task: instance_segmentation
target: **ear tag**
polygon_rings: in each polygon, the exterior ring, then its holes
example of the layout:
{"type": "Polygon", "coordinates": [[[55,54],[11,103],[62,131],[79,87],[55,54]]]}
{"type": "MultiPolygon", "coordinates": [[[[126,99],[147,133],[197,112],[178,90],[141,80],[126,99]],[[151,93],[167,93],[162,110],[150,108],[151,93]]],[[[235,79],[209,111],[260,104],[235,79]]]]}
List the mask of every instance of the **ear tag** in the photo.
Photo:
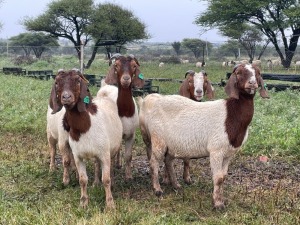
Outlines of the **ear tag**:
{"type": "Polygon", "coordinates": [[[90,103],[90,99],[89,96],[85,96],[85,98],[83,100],[84,103],[89,104],[90,103]]]}
{"type": "Polygon", "coordinates": [[[141,72],[138,76],[138,79],[139,77],[142,81],[144,78],[144,76],[141,72]]]}

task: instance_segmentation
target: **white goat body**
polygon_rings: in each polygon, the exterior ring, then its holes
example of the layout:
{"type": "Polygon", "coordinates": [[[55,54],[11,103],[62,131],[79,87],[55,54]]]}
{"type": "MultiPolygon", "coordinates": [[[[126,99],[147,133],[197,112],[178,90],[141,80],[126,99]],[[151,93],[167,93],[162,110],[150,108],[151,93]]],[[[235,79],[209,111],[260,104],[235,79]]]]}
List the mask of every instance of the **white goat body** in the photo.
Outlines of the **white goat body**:
{"type": "Polygon", "coordinates": [[[81,195],[80,202],[83,207],[87,206],[88,202],[87,187],[88,179],[85,164],[83,160],[91,158],[96,159],[102,167],[102,182],[104,186],[106,195],[106,204],[108,208],[114,208],[114,203],[111,191],[111,182],[112,176],[111,161],[118,152],[121,144],[122,136],[122,124],[118,115],[118,108],[114,101],[108,97],[105,97],[92,99],[85,80],[81,73],[73,70],[67,72],[61,71],[56,75],[55,82],[52,89],[51,96],[54,105],[52,113],[57,113],[64,107],[66,110],[63,121],[63,128],[69,132],[69,143],[72,150],[79,177],[79,181],[81,188],[81,195]]]}
{"type": "MultiPolygon", "coordinates": [[[[119,88],[110,87],[108,91],[112,93],[105,93],[112,96],[113,94],[113,98],[117,104],[119,116],[122,122],[123,128],[123,137],[125,144],[125,152],[124,156],[125,164],[125,179],[127,180],[132,179],[131,163],[133,146],[135,138],[135,132],[138,125],[138,111],[137,106],[135,100],[132,95],[132,87],[138,88],[142,88],[145,82],[142,74],[139,68],[140,66],[138,60],[132,55],[126,57],[119,54],[111,57],[113,62],[107,75],[104,82],[101,82],[102,86],[101,89],[106,87],[105,84],[115,85],[119,88]]],[[[120,151],[117,156],[117,166],[121,168],[120,151]]],[[[100,95],[102,90],[100,90],[100,95]]]]}
{"type": "Polygon", "coordinates": [[[252,119],[254,111],[253,97],[258,86],[261,86],[260,95],[265,98],[267,96],[259,70],[251,65],[239,65],[234,71],[226,85],[225,90],[230,97],[229,99],[198,103],[187,98],[178,95],[164,96],[157,94],[150,94],[143,99],[139,98],[140,112],[140,126],[143,139],[147,147],[147,152],[149,160],[152,178],[153,187],[156,195],[161,195],[162,191],[158,179],[158,166],[160,161],[165,160],[165,164],[171,182],[174,188],[179,188],[180,186],[176,179],[173,164],[174,158],[186,159],[205,157],[209,156],[213,175],[214,189],[213,195],[214,207],[219,208],[224,208],[222,192],[223,192],[222,185],[227,174],[228,167],[230,160],[233,156],[247,139],[248,135],[248,126],[252,119]]]}
{"type": "MultiPolygon", "coordinates": [[[[131,117],[120,117],[123,127],[123,138],[126,139],[134,134],[139,125],[138,109],[137,106],[136,102],[134,98],[132,98],[134,102],[135,108],[135,114],[131,117]]],[[[110,97],[116,104],[118,95],[118,89],[116,86],[112,85],[102,84],[101,88],[99,89],[97,93],[97,97],[101,97],[99,98],[106,96],[110,97]]]]}
{"type": "Polygon", "coordinates": [[[65,109],[63,108],[55,114],[51,113],[53,109],[48,104],[47,115],[47,137],[50,153],[50,171],[54,171],[56,168],[55,163],[56,149],[57,146],[60,151],[62,156],[62,162],[64,170],[63,175],[63,181],[64,185],[69,184],[70,180],[70,169],[72,168],[76,170],[74,163],[74,159],[69,144],[68,140],[69,136],[68,132],[63,128],[63,118],[65,113],[65,109]]]}

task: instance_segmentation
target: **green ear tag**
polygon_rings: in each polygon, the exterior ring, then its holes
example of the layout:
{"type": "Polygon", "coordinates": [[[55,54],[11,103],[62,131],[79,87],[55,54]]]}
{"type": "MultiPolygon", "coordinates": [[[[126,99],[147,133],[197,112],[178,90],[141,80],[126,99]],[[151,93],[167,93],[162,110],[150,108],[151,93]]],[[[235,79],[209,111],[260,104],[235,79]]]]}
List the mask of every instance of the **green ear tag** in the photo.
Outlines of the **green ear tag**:
{"type": "Polygon", "coordinates": [[[89,96],[86,96],[83,101],[84,103],[89,104],[90,103],[90,99],[89,96]]]}
{"type": "Polygon", "coordinates": [[[142,80],[144,79],[144,75],[141,73],[137,76],[142,80]]]}

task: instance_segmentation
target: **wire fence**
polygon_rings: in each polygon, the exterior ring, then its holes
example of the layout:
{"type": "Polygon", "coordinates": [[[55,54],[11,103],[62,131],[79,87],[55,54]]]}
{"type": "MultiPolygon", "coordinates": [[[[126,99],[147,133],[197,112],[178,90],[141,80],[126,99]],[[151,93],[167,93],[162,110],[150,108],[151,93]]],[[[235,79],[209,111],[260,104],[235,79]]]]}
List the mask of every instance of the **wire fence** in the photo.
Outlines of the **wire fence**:
{"type": "MultiPolygon", "coordinates": [[[[205,47],[198,58],[196,58],[194,53],[190,50],[185,48],[180,49],[179,54],[177,54],[172,46],[172,43],[143,43],[127,45],[127,46],[123,48],[121,53],[132,54],[136,56],[140,60],[138,61],[152,62],[191,63],[195,63],[199,61],[205,61],[205,63],[219,63],[219,65],[228,66],[232,66],[233,63],[237,63],[243,60],[249,60],[248,52],[242,48],[238,48],[230,50],[225,50],[221,47],[223,43],[215,43],[209,48],[205,47]]],[[[43,47],[39,46],[34,48],[31,46],[11,46],[7,44],[0,46],[0,55],[2,58],[6,58],[12,61],[16,65],[25,64],[30,64],[40,59],[46,60],[50,60],[52,56],[69,56],[78,59],[78,53],[74,46],[67,45],[63,46],[51,46],[43,47]],[[42,51],[41,57],[36,58],[36,51],[42,51]]],[[[277,52],[273,49],[275,48],[268,46],[260,58],[261,63],[263,67],[282,68],[281,62],[277,52]],[[269,66],[270,59],[273,65],[269,66]]],[[[294,73],[300,69],[300,51],[296,50],[292,59],[290,69],[294,73]]],[[[92,56],[93,50],[94,50],[92,46],[86,46],[83,48],[84,56],[84,61],[87,62],[92,56]]],[[[108,59],[107,49],[102,46],[97,49],[97,56],[106,60],[108,59]]],[[[261,48],[257,46],[254,60],[256,60],[260,52],[261,48]]],[[[110,49],[113,54],[115,49],[113,47],[110,49]]]]}

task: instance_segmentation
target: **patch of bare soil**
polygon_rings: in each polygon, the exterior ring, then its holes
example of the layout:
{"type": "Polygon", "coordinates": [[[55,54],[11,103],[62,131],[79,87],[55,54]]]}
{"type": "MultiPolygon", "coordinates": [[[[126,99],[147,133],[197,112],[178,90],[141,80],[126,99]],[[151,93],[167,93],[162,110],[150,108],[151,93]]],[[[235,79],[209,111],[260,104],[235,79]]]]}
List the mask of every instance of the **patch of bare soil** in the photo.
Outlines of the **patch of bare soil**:
{"type": "MultiPolygon", "coordinates": [[[[226,184],[241,185],[246,188],[248,192],[256,191],[258,189],[270,190],[275,189],[285,189],[288,191],[293,191],[300,198],[300,162],[294,161],[286,161],[280,158],[274,159],[269,159],[265,162],[262,162],[259,158],[249,157],[238,157],[233,159],[229,166],[228,175],[226,179],[226,184]]],[[[198,179],[210,182],[212,182],[211,172],[208,158],[202,158],[204,159],[191,160],[191,167],[190,171],[192,180],[198,179]]],[[[147,157],[145,155],[134,157],[133,162],[133,168],[139,174],[143,176],[149,176],[150,171],[147,157]]],[[[182,160],[176,160],[174,165],[178,180],[182,181],[183,165],[182,160]]],[[[160,170],[161,174],[163,171],[163,165],[161,165],[160,170]]]]}

